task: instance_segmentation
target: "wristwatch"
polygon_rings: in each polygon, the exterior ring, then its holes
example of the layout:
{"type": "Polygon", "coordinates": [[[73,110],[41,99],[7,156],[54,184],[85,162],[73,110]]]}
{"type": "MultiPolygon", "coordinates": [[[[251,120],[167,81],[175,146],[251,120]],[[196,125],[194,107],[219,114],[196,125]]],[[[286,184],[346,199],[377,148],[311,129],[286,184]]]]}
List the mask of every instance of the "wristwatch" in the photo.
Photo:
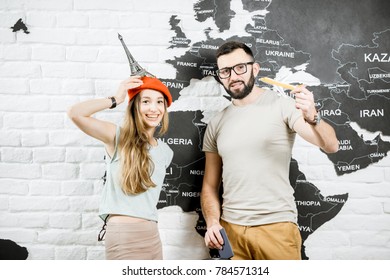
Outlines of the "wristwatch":
{"type": "Polygon", "coordinates": [[[112,97],[108,97],[106,98],[111,99],[112,103],[112,104],[109,109],[111,109],[115,108],[117,104],[116,101],[115,97],[111,96],[112,97]]]}
{"type": "Polygon", "coordinates": [[[321,112],[318,110],[316,110],[316,113],[314,117],[314,120],[309,122],[308,123],[312,125],[316,125],[319,124],[322,118],[321,117],[321,112]]]}

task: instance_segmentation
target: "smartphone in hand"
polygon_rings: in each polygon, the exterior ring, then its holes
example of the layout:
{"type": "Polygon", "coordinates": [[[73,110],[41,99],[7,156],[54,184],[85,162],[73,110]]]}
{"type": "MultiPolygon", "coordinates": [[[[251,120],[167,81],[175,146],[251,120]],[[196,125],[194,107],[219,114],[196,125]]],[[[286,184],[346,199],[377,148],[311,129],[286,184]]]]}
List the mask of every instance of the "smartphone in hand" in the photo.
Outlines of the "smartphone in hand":
{"type": "Polygon", "coordinates": [[[228,238],[226,232],[224,228],[223,227],[220,231],[224,241],[224,244],[222,245],[222,249],[219,249],[219,258],[222,259],[229,259],[234,256],[233,250],[232,249],[228,238]]]}

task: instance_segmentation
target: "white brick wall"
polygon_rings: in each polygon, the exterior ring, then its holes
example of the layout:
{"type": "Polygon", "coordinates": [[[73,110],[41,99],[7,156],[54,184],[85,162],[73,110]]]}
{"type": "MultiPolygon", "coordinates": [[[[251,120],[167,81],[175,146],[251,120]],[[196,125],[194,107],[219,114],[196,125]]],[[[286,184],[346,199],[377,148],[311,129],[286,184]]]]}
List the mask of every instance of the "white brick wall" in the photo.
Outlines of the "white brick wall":
{"type": "MultiPolygon", "coordinates": [[[[43,1],[13,0],[0,2],[0,238],[13,240],[29,249],[29,259],[104,259],[104,246],[95,240],[101,225],[97,212],[102,183],[100,179],[104,172],[102,146],[76,129],[66,116],[67,107],[81,100],[106,96],[114,93],[120,80],[128,76],[128,63],[116,34],[120,32],[137,60],[150,71],[164,78],[175,78],[175,70],[164,62],[166,58],[172,58],[185,50],[166,49],[174,32],[170,30],[169,19],[174,13],[183,20],[182,27],[193,43],[204,38],[204,25],[193,20],[193,1],[131,0],[108,1],[104,0],[65,0],[43,1]],[[13,34],[10,28],[20,17],[27,25],[31,34],[25,34],[21,31],[13,34]]],[[[390,259],[390,157],[359,172],[341,177],[337,177],[330,163],[320,151],[298,140],[293,156],[299,161],[301,171],[320,189],[324,196],[348,192],[350,196],[348,202],[339,215],[321,227],[306,242],[307,255],[312,259],[390,259]]],[[[198,216],[194,213],[183,213],[178,206],[159,210],[159,225],[164,248],[164,254],[167,259],[202,259],[208,257],[202,238],[193,230],[198,216]]],[[[213,97],[187,99],[183,104],[189,108],[195,104],[213,112],[218,107],[213,97]]],[[[99,117],[119,122],[122,116],[123,105],[119,110],[101,113],[99,117]]]]}

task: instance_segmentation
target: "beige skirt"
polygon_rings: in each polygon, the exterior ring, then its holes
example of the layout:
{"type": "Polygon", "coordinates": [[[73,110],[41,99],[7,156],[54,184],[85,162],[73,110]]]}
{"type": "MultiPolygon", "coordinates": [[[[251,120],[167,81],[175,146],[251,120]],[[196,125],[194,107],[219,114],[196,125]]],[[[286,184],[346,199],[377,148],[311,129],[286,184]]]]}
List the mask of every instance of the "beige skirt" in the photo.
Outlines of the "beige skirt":
{"type": "Polygon", "coordinates": [[[162,260],[163,256],[162,251],[162,245],[159,234],[157,223],[153,221],[145,221],[132,223],[113,221],[109,219],[107,223],[107,227],[105,237],[105,247],[106,259],[111,260],[162,260]]]}

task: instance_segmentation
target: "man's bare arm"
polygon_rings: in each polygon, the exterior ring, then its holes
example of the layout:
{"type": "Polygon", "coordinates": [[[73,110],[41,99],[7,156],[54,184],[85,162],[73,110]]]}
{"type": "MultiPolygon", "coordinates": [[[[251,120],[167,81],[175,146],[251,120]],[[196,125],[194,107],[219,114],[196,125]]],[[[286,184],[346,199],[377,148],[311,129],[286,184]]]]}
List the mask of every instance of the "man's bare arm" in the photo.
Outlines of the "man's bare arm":
{"type": "Polygon", "coordinates": [[[222,228],[219,221],[221,214],[221,206],[219,198],[219,190],[221,182],[222,168],[222,160],[220,156],[216,153],[210,152],[206,152],[206,163],[201,195],[201,204],[203,215],[206,221],[207,227],[207,231],[205,235],[205,243],[207,247],[214,248],[220,248],[223,243],[223,239],[219,232],[220,229],[222,228]]]}

